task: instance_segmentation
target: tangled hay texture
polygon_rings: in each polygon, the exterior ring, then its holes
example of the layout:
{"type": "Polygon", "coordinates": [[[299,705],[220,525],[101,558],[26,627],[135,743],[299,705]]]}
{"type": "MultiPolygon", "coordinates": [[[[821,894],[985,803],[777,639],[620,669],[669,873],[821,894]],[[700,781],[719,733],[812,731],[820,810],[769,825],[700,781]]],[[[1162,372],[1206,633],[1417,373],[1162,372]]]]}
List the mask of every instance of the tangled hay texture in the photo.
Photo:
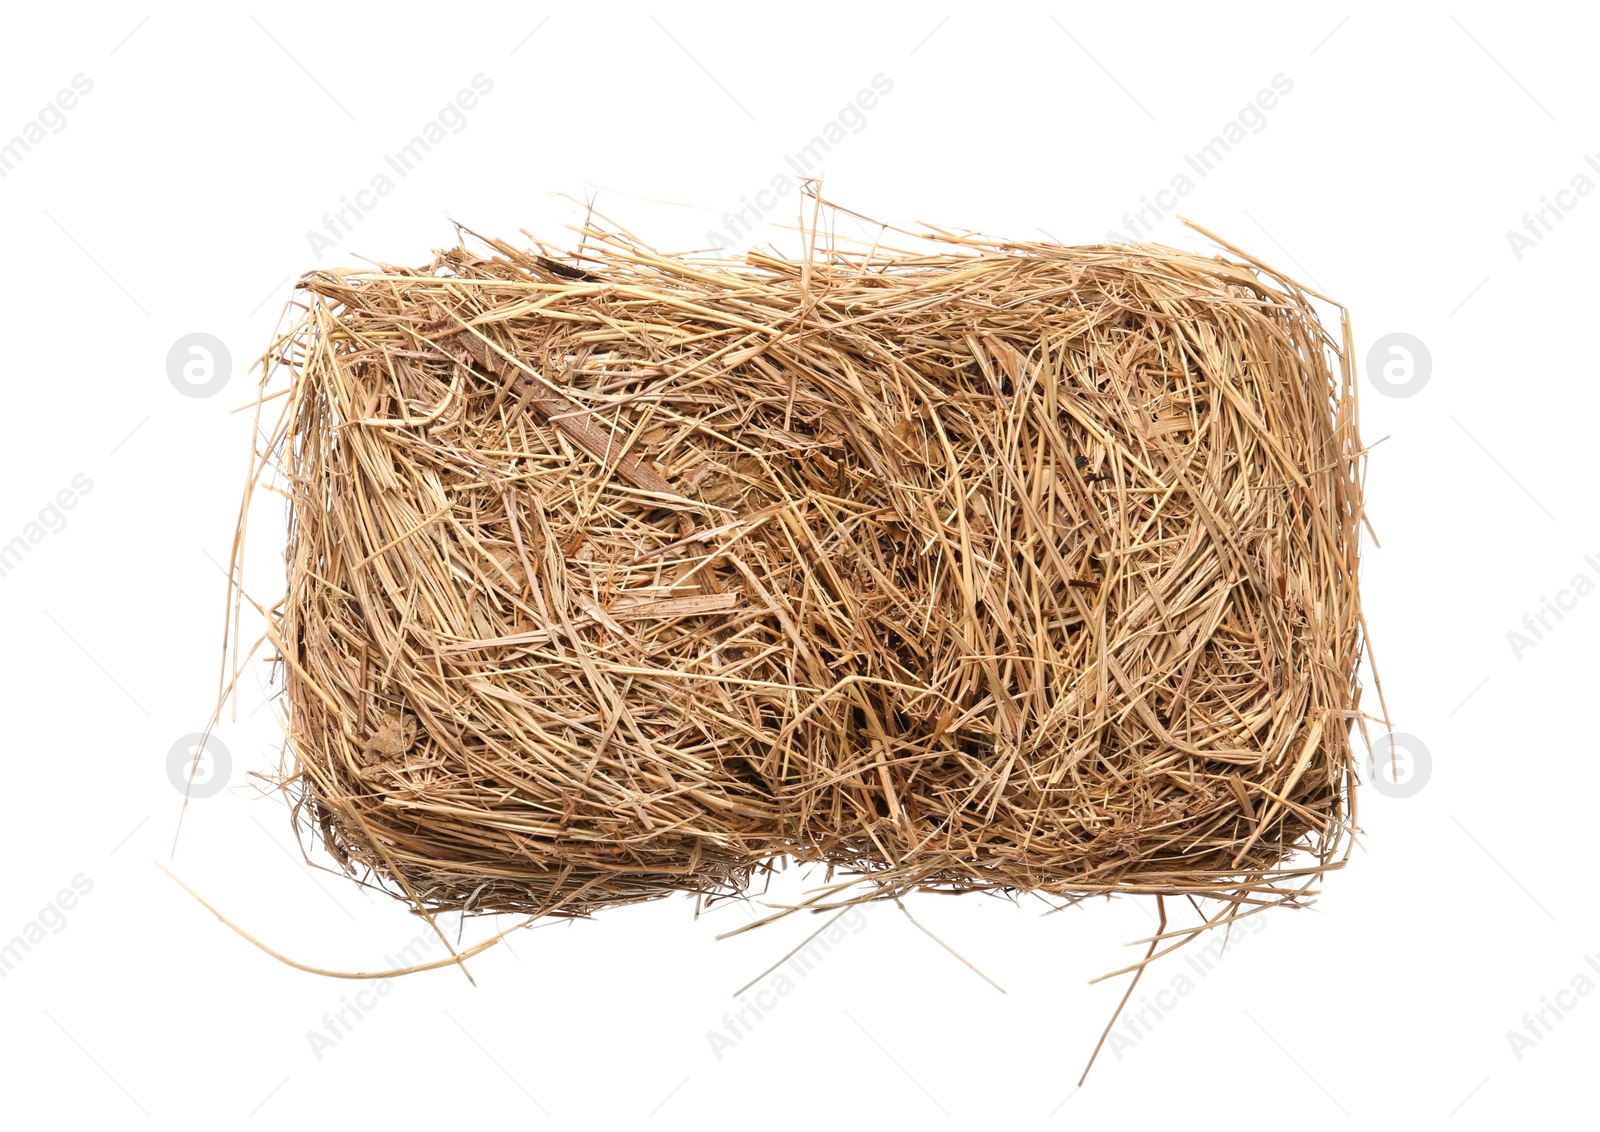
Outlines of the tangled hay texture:
{"type": "Polygon", "coordinates": [[[918,889],[1211,895],[1254,904],[1298,898],[1349,849],[1361,626],[1357,584],[1361,460],[1348,336],[1325,331],[1305,290],[1264,266],[1160,248],[1005,242],[933,232],[931,252],[842,248],[811,230],[807,254],[679,259],[591,223],[572,261],[490,240],[441,252],[427,267],[312,272],[300,283],[300,320],[273,346],[267,382],[287,374],[283,415],[256,472],[277,471],[291,501],[287,596],[269,614],[286,681],[291,793],[299,820],[352,872],[369,873],[428,910],[574,915],[675,892],[736,894],[775,859],[821,862],[895,893],[918,889]]]}

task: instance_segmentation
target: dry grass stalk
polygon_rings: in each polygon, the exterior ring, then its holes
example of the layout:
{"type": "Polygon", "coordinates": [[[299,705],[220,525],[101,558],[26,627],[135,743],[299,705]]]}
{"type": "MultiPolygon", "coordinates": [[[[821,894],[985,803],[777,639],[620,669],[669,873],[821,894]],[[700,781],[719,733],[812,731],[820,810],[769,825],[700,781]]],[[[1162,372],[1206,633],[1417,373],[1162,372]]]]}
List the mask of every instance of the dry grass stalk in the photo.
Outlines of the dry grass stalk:
{"type": "MultiPolygon", "coordinates": [[[[1306,290],[1265,266],[1153,247],[1069,247],[932,233],[933,251],[845,250],[810,230],[808,254],[682,259],[589,224],[577,265],[493,240],[440,253],[427,267],[313,272],[301,281],[302,316],[271,350],[263,391],[286,375],[282,416],[251,481],[279,472],[291,501],[287,595],[268,614],[285,676],[296,817],[351,871],[369,871],[426,910],[571,915],[677,892],[733,894],[782,857],[869,877],[874,900],[920,888],[1221,897],[1234,908],[1298,899],[1349,850],[1362,625],[1356,584],[1361,470],[1349,333],[1327,334],[1306,290]]],[[[833,884],[808,905],[850,900],[833,884]]]]}

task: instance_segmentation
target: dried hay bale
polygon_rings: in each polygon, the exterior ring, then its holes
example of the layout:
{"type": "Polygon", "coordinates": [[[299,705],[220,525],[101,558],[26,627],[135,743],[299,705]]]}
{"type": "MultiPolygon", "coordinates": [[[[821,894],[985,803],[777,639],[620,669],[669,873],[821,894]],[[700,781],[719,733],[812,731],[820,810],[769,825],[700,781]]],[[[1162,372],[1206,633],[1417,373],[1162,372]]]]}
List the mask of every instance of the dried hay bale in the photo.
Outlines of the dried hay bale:
{"type": "Polygon", "coordinates": [[[1349,849],[1362,625],[1357,587],[1360,464],[1349,331],[1330,337],[1303,288],[1265,266],[1161,248],[1005,242],[933,232],[931,252],[817,247],[797,259],[762,250],[737,259],[677,258],[590,224],[576,264],[493,240],[440,252],[427,267],[311,272],[300,284],[304,315],[272,349],[266,381],[287,373],[283,414],[252,483],[276,469],[291,500],[287,594],[269,618],[285,671],[295,813],[348,870],[370,872],[427,910],[573,915],[680,891],[728,895],[782,857],[869,876],[874,899],[921,889],[1210,895],[1249,905],[1297,899],[1349,849]]]}

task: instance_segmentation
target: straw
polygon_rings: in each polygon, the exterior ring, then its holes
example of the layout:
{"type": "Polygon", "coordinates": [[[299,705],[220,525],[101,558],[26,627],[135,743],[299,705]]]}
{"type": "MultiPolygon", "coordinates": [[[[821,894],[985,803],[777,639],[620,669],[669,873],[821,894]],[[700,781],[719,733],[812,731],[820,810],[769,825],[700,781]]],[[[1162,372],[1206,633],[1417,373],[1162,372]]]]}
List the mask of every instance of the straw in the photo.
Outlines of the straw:
{"type": "Polygon", "coordinates": [[[797,257],[768,248],[726,258],[668,256],[591,217],[576,260],[468,234],[425,266],[311,272],[300,283],[297,321],[271,348],[261,396],[281,398],[282,417],[256,454],[252,492],[276,472],[290,501],[285,596],[266,612],[284,676],[289,759],[281,778],[299,824],[343,866],[432,911],[569,916],[680,892],[732,896],[781,861],[816,863],[868,883],[863,896],[833,886],[776,915],[927,890],[1209,896],[1240,906],[1302,901],[1349,850],[1362,630],[1357,584],[1361,465],[1347,324],[1330,336],[1305,289],[1263,265],[1149,245],[1076,247],[923,231],[918,248],[849,245],[826,232],[832,208],[813,220],[797,257]]]}

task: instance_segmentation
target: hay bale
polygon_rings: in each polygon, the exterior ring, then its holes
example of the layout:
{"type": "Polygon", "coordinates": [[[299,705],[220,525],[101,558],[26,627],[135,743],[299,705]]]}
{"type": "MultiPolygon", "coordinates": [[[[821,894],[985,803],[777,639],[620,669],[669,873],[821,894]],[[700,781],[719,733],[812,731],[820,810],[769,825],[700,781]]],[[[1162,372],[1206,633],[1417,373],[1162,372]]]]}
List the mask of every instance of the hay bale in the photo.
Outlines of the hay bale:
{"type": "Polygon", "coordinates": [[[1009,243],[937,234],[934,252],[819,250],[805,257],[677,258],[591,226],[577,265],[491,240],[442,252],[426,267],[311,273],[299,284],[305,313],[268,356],[290,379],[283,418],[258,470],[277,469],[292,500],[285,599],[270,614],[285,670],[295,812],[347,869],[372,873],[426,909],[573,915],[675,892],[733,893],[782,856],[870,876],[878,896],[917,889],[1212,895],[1248,901],[1295,899],[1348,848],[1361,624],[1357,587],[1360,462],[1348,333],[1331,338],[1303,289],[1264,266],[1158,248],[1009,243]]]}

